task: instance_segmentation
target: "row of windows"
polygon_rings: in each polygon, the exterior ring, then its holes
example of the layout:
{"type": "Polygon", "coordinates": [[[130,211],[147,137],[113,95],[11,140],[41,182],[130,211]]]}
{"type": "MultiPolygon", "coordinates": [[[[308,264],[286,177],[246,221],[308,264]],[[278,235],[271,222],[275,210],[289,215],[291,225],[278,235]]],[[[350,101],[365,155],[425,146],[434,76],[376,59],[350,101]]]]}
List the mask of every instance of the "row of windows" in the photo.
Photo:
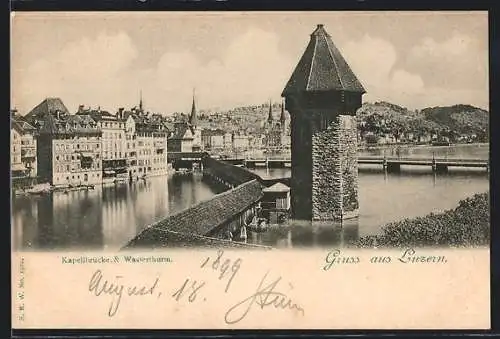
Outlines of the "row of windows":
{"type": "Polygon", "coordinates": [[[158,158],[154,158],[150,160],[138,160],[138,162],[139,166],[152,164],[157,164],[166,163],[166,159],[158,158]]]}
{"type": "Polygon", "coordinates": [[[116,151],[121,150],[123,149],[124,151],[124,147],[119,147],[119,146],[115,144],[113,148],[113,145],[107,145],[107,148],[106,145],[103,145],[103,152],[116,151]]]}
{"type": "Polygon", "coordinates": [[[144,168],[135,169],[131,172],[134,173],[134,174],[139,172],[139,173],[151,171],[164,171],[166,168],[166,166],[163,167],[150,167],[146,168],[148,169],[144,168]]]}
{"type": "Polygon", "coordinates": [[[114,152],[114,156],[113,157],[113,152],[103,152],[103,157],[104,159],[115,158],[122,158],[122,153],[124,157],[125,155],[126,157],[126,153],[118,152],[114,152]]]}
{"type": "MultiPolygon", "coordinates": [[[[87,177],[100,177],[100,173],[90,173],[92,174],[87,174],[87,176],[83,175],[78,175],[66,176],[65,180],[68,181],[69,181],[71,177],[72,180],[77,180],[81,179],[85,180],[89,178],[87,177]]],[[[56,182],[59,182],[60,180],[64,180],[63,177],[56,176],[55,179],[56,182]]]]}
{"type": "MultiPolygon", "coordinates": [[[[76,164],[71,166],[69,165],[58,165],[54,166],[54,172],[72,172],[77,171],[82,169],[81,165],[80,164],[76,164]]],[[[100,169],[100,163],[94,163],[89,167],[85,167],[85,169],[89,169],[96,170],[100,169]]]]}
{"type": "MultiPolygon", "coordinates": [[[[62,143],[55,143],[55,151],[61,151],[66,150],[68,151],[74,149],[89,150],[93,147],[100,149],[100,143],[88,143],[84,144],[76,143],[78,144],[62,143]]],[[[165,145],[165,141],[155,142],[147,142],[139,141],[137,145],[139,147],[151,147],[153,146],[158,147],[162,147],[165,145]]],[[[134,149],[137,147],[135,142],[131,144],[127,142],[127,149],[134,149]]],[[[110,141],[105,144],[103,142],[103,147],[110,149],[113,145],[110,141]]],[[[121,148],[120,145],[115,143],[113,148],[121,148]]],[[[118,138],[121,139],[121,137],[118,138]]]]}
{"type": "Polygon", "coordinates": [[[67,151],[74,149],[74,148],[84,150],[89,150],[93,147],[97,148],[98,149],[100,148],[99,143],[90,143],[92,144],[87,143],[82,145],[81,146],[78,142],[75,146],[75,144],[69,144],[65,143],[67,144],[55,144],[55,150],[58,151],[69,150],[67,151]]]}
{"type": "Polygon", "coordinates": [[[108,122],[102,122],[102,126],[104,127],[117,128],[125,128],[125,124],[124,123],[108,122]]]}
{"type": "Polygon", "coordinates": [[[110,139],[108,138],[114,139],[112,138],[118,139],[122,139],[122,133],[104,132],[103,131],[102,138],[105,139],[110,139]]]}
{"type": "Polygon", "coordinates": [[[150,155],[154,154],[153,150],[149,149],[146,149],[142,150],[138,150],[138,152],[137,152],[139,156],[142,155],[150,155]]]}
{"type": "MultiPolygon", "coordinates": [[[[56,161],[67,161],[76,160],[80,160],[80,155],[78,154],[74,155],[70,155],[66,154],[67,155],[57,155],[56,157],[56,161]]],[[[98,159],[99,159],[99,154],[95,154],[95,158],[98,159]]]]}

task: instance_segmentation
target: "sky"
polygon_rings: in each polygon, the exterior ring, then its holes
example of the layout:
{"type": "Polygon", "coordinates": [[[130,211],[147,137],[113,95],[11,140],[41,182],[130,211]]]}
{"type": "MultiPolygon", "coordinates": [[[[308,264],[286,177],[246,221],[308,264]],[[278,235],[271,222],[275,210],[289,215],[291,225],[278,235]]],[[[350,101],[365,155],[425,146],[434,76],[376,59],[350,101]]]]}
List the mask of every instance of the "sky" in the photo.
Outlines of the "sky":
{"type": "Polygon", "coordinates": [[[488,18],[486,12],[230,12],[223,13],[211,12],[53,12],[18,12],[11,15],[11,106],[25,115],[46,97],[60,97],[72,113],[81,104],[114,112],[120,107],[130,108],[138,104],[141,91],[146,110],[165,114],[190,111],[194,89],[198,108],[217,110],[281,100],[280,94],[306,47],[317,24],[323,25],[367,91],[363,98],[364,102],[387,101],[412,109],[441,105],[468,104],[489,109],[488,72],[488,18]]]}

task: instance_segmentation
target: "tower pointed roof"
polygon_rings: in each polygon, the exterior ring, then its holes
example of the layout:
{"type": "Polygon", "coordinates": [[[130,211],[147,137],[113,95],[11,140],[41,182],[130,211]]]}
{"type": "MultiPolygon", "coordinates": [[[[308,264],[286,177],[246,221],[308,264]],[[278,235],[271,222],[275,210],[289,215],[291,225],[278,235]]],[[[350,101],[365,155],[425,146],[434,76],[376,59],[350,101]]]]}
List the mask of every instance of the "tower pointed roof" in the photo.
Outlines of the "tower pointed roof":
{"type": "Polygon", "coordinates": [[[270,99],[269,104],[269,108],[268,117],[267,121],[270,123],[272,123],[273,119],[272,112],[272,102],[270,99]]]}
{"type": "Polygon", "coordinates": [[[139,108],[140,112],[143,112],[143,104],[142,89],[140,92],[140,97],[139,108]]]}
{"type": "Polygon", "coordinates": [[[280,121],[282,124],[286,121],[284,103],[282,102],[281,106],[281,110],[280,121]]]}
{"type": "Polygon", "coordinates": [[[191,112],[189,118],[189,123],[194,126],[197,124],[197,116],[195,100],[195,93],[193,90],[193,96],[191,112]]]}
{"type": "Polygon", "coordinates": [[[327,33],[322,24],[319,24],[310,37],[310,41],[282,93],[282,97],[293,93],[302,92],[333,91],[346,91],[362,93],[366,92],[364,88],[354,74],[350,67],[333,42],[330,35],[327,33]]]}

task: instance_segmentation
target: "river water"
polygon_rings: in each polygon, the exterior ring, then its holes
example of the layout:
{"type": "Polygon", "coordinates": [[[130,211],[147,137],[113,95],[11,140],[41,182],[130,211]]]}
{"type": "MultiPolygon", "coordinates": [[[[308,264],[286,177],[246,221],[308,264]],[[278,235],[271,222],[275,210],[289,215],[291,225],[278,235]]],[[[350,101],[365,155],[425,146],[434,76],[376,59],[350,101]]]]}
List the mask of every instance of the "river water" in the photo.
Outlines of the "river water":
{"type": "MultiPolygon", "coordinates": [[[[14,249],[73,250],[118,249],[145,227],[154,222],[220,193],[222,189],[206,184],[199,175],[172,174],[164,177],[153,177],[147,180],[115,187],[99,187],[89,191],[59,192],[42,196],[20,196],[12,199],[12,231],[14,249]]],[[[315,225],[298,221],[290,221],[288,225],[265,233],[249,233],[248,242],[280,247],[336,246],[352,242],[361,236],[379,233],[384,224],[407,217],[423,216],[429,213],[454,208],[460,200],[477,193],[489,191],[489,176],[485,169],[468,170],[464,169],[450,169],[449,173],[434,175],[430,168],[404,168],[397,174],[387,174],[377,166],[360,165],[359,188],[360,212],[359,218],[347,221],[340,227],[331,224],[315,225]]],[[[448,147],[423,147],[374,149],[359,151],[363,155],[393,155],[427,157],[434,155],[438,157],[488,159],[489,149],[487,145],[465,145],[448,147]]],[[[290,176],[290,169],[257,169],[256,172],[264,176],[277,177],[290,176]]]]}

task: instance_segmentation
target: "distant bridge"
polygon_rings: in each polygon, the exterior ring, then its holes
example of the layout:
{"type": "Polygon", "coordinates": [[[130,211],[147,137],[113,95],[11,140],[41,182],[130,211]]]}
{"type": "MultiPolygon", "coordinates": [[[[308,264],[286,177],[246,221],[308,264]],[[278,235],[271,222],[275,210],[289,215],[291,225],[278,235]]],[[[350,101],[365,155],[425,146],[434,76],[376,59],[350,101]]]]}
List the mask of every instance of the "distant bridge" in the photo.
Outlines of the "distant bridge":
{"type": "MultiPolygon", "coordinates": [[[[433,171],[440,172],[447,171],[449,167],[476,168],[484,168],[489,171],[489,161],[484,159],[465,159],[443,158],[423,158],[401,157],[367,156],[358,156],[358,165],[380,165],[385,170],[392,172],[396,172],[400,170],[401,166],[426,166],[431,167],[433,171]]],[[[288,157],[246,157],[224,157],[219,159],[233,165],[251,168],[291,168],[291,159],[288,157]]],[[[173,167],[190,167],[194,163],[201,163],[202,159],[208,157],[212,157],[206,152],[170,152],[167,159],[176,166],[173,167]]]]}
{"type": "MultiPolygon", "coordinates": [[[[450,167],[479,168],[484,168],[489,170],[489,161],[484,159],[464,159],[442,158],[422,158],[400,157],[366,156],[360,156],[358,159],[358,165],[381,165],[383,169],[390,171],[399,171],[401,166],[430,166],[436,172],[445,171],[450,167]]],[[[270,168],[280,168],[291,167],[291,158],[228,158],[221,160],[236,165],[240,165],[251,168],[259,167],[270,168]]]]}
{"type": "Polygon", "coordinates": [[[168,152],[167,155],[167,161],[170,163],[177,160],[190,161],[200,161],[205,157],[209,156],[210,155],[206,152],[168,152]]]}
{"type": "Polygon", "coordinates": [[[449,167],[480,168],[484,168],[489,171],[489,161],[484,159],[471,159],[437,158],[422,158],[400,157],[367,156],[358,157],[358,164],[367,164],[382,165],[383,168],[389,171],[399,171],[401,166],[431,166],[434,172],[443,172],[447,171],[449,167]]]}

